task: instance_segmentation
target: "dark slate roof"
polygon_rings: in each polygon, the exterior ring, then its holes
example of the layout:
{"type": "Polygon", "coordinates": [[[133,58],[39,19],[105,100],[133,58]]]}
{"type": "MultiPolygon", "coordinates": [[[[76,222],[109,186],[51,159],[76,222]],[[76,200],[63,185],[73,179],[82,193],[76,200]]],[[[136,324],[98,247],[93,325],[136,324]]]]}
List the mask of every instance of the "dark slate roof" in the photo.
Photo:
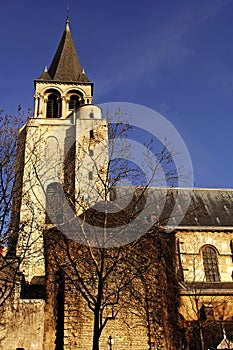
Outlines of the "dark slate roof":
{"type": "Polygon", "coordinates": [[[61,232],[71,239],[77,240],[77,232],[79,239],[83,242],[97,246],[102,242],[100,238],[107,232],[106,240],[104,243],[106,248],[114,245],[124,245],[136,240],[146,233],[154,232],[154,230],[165,233],[174,233],[178,231],[188,231],[191,235],[193,231],[216,231],[233,232],[233,190],[224,189],[172,188],[128,186],[117,186],[111,189],[111,201],[99,201],[92,207],[86,210],[84,214],[80,216],[81,220],[77,220],[75,213],[69,214],[63,223],[59,223],[53,222],[61,232]],[[85,232],[84,236],[80,235],[80,232],[85,232]],[[84,230],[84,223],[87,223],[84,230]]]}
{"type": "Polygon", "coordinates": [[[191,202],[188,210],[184,218],[178,226],[187,226],[216,227],[223,227],[227,229],[229,227],[233,227],[233,189],[204,189],[194,188],[192,192],[191,202]]]}
{"type": "MultiPolygon", "coordinates": [[[[224,230],[233,229],[233,189],[226,189],[178,188],[159,188],[153,187],[148,189],[140,200],[138,206],[140,209],[145,211],[145,217],[161,227],[183,229],[220,229],[224,230]]],[[[133,187],[129,188],[125,187],[118,187],[116,190],[116,197],[123,199],[129,197],[129,193],[132,192],[133,187]]],[[[138,192],[137,196],[141,196],[141,192],[140,187],[134,187],[134,193],[138,192]]]]}
{"type": "Polygon", "coordinates": [[[90,82],[84,71],[79,61],[72,37],[69,25],[69,20],[67,19],[66,23],[66,27],[58,47],[52,62],[49,68],[48,72],[43,72],[41,76],[40,76],[38,80],[42,80],[46,81],[51,80],[61,82],[78,82],[83,83],[90,82]]]}

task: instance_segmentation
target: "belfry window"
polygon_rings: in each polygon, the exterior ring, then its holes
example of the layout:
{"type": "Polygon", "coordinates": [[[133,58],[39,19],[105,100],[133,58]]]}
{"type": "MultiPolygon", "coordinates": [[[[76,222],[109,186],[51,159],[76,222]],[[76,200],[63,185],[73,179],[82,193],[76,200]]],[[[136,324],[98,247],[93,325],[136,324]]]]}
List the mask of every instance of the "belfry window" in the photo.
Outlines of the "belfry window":
{"type": "Polygon", "coordinates": [[[80,106],[80,102],[79,97],[78,95],[71,95],[70,98],[69,106],[69,110],[73,110],[73,111],[77,110],[80,106]]]}
{"type": "Polygon", "coordinates": [[[208,282],[219,282],[220,280],[220,278],[218,266],[218,262],[216,249],[212,246],[205,246],[202,250],[203,261],[204,269],[206,280],[208,282]]]}
{"type": "Polygon", "coordinates": [[[47,118],[60,118],[61,114],[61,103],[59,94],[54,93],[50,93],[48,96],[47,106],[46,115],[47,118]]]}

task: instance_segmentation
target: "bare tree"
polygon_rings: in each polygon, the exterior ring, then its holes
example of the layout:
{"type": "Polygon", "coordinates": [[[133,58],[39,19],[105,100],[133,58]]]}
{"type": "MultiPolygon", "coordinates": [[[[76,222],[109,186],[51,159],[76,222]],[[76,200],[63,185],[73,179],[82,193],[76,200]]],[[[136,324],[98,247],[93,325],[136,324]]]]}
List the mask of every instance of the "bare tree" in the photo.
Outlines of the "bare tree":
{"type": "MultiPolygon", "coordinates": [[[[0,306],[3,306],[7,299],[10,297],[17,286],[19,287],[17,290],[20,294],[20,286],[22,279],[22,272],[20,267],[28,252],[30,247],[33,243],[31,241],[33,227],[30,221],[26,225],[31,227],[30,233],[26,232],[24,223],[20,223],[19,217],[20,213],[19,209],[21,204],[23,193],[22,195],[23,179],[23,168],[27,165],[25,159],[25,146],[24,139],[25,131],[24,127],[19,134],[19,130],[22,126],[25,119],[24,114],[21,113],[21,108],[19,105],[18,110],[18,116],[5,115],[3,110],[0,114],[0,149],[1,147],[0,160],[0,306]],[[20,249],[20,254],[16,251],[19,237],[23,237],[27,235],[29,240],[20,249]]],[[[28,202],[28,207],[33,214],[33,207],[31,202],[28,202]]]]}
{"type": "MultiPolygon", "coordinates": [[[[124,155],[130,153],[131,149],[124,135],[129,132],[130,128],[128,124],[120,122],[108,125],[108,157],[104,159],[103,154],[106,150],[97,147],[106,137],[106,133],[101,129],[95,131],[95,135],[81,139],[76,147],[80,151],[74,160],[74,149],[70,148],[65,161],[65,177],[66,181],[61,188],[54,189],[56,196],[48,196],[47,207],[47,213],[50,217],[45,235],[46,253],[49,264],[48,268],[50,279],[49,290],[53,289],[57,297],[53,300],[59,300],[57,315],[57,349],[62,346],[64,327],[64,299],[61,303],[62,296],[67,285],[72,286],[81,296],[89,309],[93,314],[93,350],[98,350],[100,338],[103,330],[108,322],[115,319],[122,310],[135,311],[135,300],[140,296],[135,291],[146,278],[159,267],[161,281],[162,277],[161,251],[156,244],[161,240],[158,236],[162,222],[157,213],[157,217],[151,225],[151,216],[146,214],[153,212],[156,217],[156,212],[154,208],[166,200],[166,190],[161,190],[156,203],[154,197],[147,201],[150,196],[150,187],[163,180],[169,181],[170,185],[176,181],[177,177],[176,170],[170,165],[172,156],[168,151],[166,145],[156,152],[156,162],[151,161],[152,141],[145,146],[144,162],[150,174],[149,181],[145,182],[142,171],[132,162],[128,161],[129,157],[124,155]],[[140,186],[131,187],[131,193],[128,187],[116,187],[121,181],[128,179],[140,186]],[[69,207],[79,214],[78,219],[64,204],[64,197],[69,203],[69,207]],[[114,138],[122,141],[123,147],[115,149],[116,145],[112,142],[114,138]],[[85,194],[80,186],[74,189],[74,185],[78,180],[85,189],[85,194]],[[87,174],[84,180],[79,176],[80,172],[87,174]],[[93,204],[93,198],[98,198],[98,205],[93,204]],[[136,231],[133,222],[138,218],[136,231]],[[97,149],[93,157],[92,149],[97,149]],[[88,155],[88,160],[82,161],[88,155]],[[140,216],[145,211],[144,215],[140,216]]],[[[161,299],[150,283],[157,284],[155,277],[148,280],[141,303],[144,315],[144,321],[148,322],[148,295],[153,296],[155,301],[150,300],[150,308],[155,308],[161,303],[161,299]]],[[[155,327],[153,331],[154,343],[159,344],[159,340],[167,315],[163,315],[163,321],[149,319],[155,327]]],[[[165,270],[162,275],[168,278],[168,274],[165,270]]],[[[167,257],[163,255],[163,263],[167,257]]]]}
{"type": "Polygon", "coordinates": [[[10,218],[12,206],[13,192],[13,187],[15,176],[15,166],[17,142],[18,130],[20,123],[20,117],[5,115],[3,109],[0,113],[0,146],[1,150],[0,157],[0,247],[0,300],[0,304],[2,306],[11,293],[17,279],[17,262],[6,254],[7,247],[9,239],[10,225],[10,218]]]}
{"type": "MultiPolygon", "coordinates": [[[[36,120],[31,119],[21,131],[18,145],[13,207],[12,204],[12,188],[15,170],[13,165],[9,207],[12,211],[11,228],[11,239],[8,243],[13,261],[17,263],[15,271],[17,276],[18,267],[27,266],[27,272],[31,279],[45,276],[43,243],[45,242],[45,258],[47,278],[47,308],[53,306],[53,310],[47,310],[47,315],[55,310],[56,336],[56,350],[61,349],[64,341],[65,318],[69,310],[76,308],[74,300],[67,297],[73,289],[77,298],[81,299],[93,316],[93,350],[98,350],[101,335],[108,322],[115,320],[120,313],[130,313],[141,319],[144,325],[149,325],[149,348],[153,343],[158,347],[169,338],[166,334],[174,325],[174,319],[169,326],[168,317],[169,312],[176,313],[176,305],[173,309],[174,294],[163,311],[162,306],[170,289],[174,291],[176,286],[170,282],[174,280],[174,270],[171,263],[174,254],[168,250],[169,245],[161,234],[161,228],[169,218],[170,212],[166,212],[161,217],[161,209],[166,203],[167,189],[153,190],[153,186],[166,184],[171,188],[176,182],[179,173],[172,162],[173,155],[168,150],[166,143],[159,148],[151,140],[144,142],[144,154],[140,154],[144,172],[129,153],[133,151],[127,140],[127,133],[131,133],[131,127],[128,122],[119,120],[114,123],[97,122],[94,130],[87,129],[80,139],[75,139],[74,126],[69,126],[63,131],[65,157],[59,153],[59,147],[50,147],[46,144],[48,136],[53,141],[51,130],[36,128],[36,120]],[[135,304],[136,300],[141,301],[139,311],[135,313],[135,304]],[[118,186],[126,181],[135,186],[118,186]],[[143,292],[139,293],[139,287],[143,283],[143,292]],[[58,182],[59,175],[62,180],[58,182]]],[[[31,282],[25,275],[26,283],[23,290],[28,296],[31,282]]],[[[175,348],[175,339],[169,346],[175,348]]]]}

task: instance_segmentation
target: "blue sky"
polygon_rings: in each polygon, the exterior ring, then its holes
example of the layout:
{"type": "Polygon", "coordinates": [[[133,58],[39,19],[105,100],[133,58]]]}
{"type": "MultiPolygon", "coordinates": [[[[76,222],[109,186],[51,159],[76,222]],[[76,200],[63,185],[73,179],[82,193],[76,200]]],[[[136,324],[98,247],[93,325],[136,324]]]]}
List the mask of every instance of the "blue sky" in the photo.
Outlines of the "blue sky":
{"type": "Polygon", "coordinates": [[[0,107],[10,114],[16,114],[18,104],[21,104],[24,111],[33,107],[33,79],[39,77],[45,65],[50,64],[64,29],[67,1],[70,6],[70,18],[72,34],[81,63],[90,79],[95,82],[95,103],[118,101],[138,103],[156,110],[168,119],[177,129],[182,136],[189,150],[193,162],[195,183],[199,187],[233,187],[232,171],[233,115],[233,0],[176,0],[148,0],[143,2],[128,0],[108,1],[104,0],[83,2],[75,0],[41,0],[37,2],[26,0],[1,0],[0,23],[1,62],[0,67],[0,107]]]}

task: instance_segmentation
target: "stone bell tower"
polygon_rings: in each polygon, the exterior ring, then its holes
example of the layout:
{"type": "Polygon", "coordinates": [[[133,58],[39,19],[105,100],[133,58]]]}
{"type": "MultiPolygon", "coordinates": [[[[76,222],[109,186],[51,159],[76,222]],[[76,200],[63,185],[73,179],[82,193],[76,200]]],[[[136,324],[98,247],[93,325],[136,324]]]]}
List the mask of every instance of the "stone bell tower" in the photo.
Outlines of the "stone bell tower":
{"type": "Polygon", "coordinates": [[[93,95],[93,83],[90,82],[79,61],[73,41],[71,33],[68,18],[66,21],[66,27],[54,57],[49,69],[46,68],[39,78],[35,80],[35,96],[34,117],[39,118],[55,118],[66,119],[70,112],[79,108],[80,106],[92,103],[93,95]]]}
{"type": "Polygon", "coordinates": [[[26,280],[29,284],[35,279],[45,276],[45,268],[43,238],[43,232],[48,226],[68,223],[69,215],[64,210],[63,201],[69,201],[69,211],[75,214],[81,214],[83,209],[91,205],[102,196],[101,184],[98,183],[99,171],[103,173],[106,168],[108,158],[107,145],[108,133],[106,120],[102,118],[101,109],[92,103],[93,99],[93,84],[88,78],[79,61],[70,30],[69,20],[67,17],[65,29],[49,69],[46,68],[39,78],[35,80],[34,109],[34,114],[20,131],[20,138],[18,154],[18,178],[16,182],[13,216],[14,227],[17,227],[18,231],[16,254],[22,258],[21,269],[24,273],[26,280]],[[69,198],[64,193],[65,188],[69,198]]]}

